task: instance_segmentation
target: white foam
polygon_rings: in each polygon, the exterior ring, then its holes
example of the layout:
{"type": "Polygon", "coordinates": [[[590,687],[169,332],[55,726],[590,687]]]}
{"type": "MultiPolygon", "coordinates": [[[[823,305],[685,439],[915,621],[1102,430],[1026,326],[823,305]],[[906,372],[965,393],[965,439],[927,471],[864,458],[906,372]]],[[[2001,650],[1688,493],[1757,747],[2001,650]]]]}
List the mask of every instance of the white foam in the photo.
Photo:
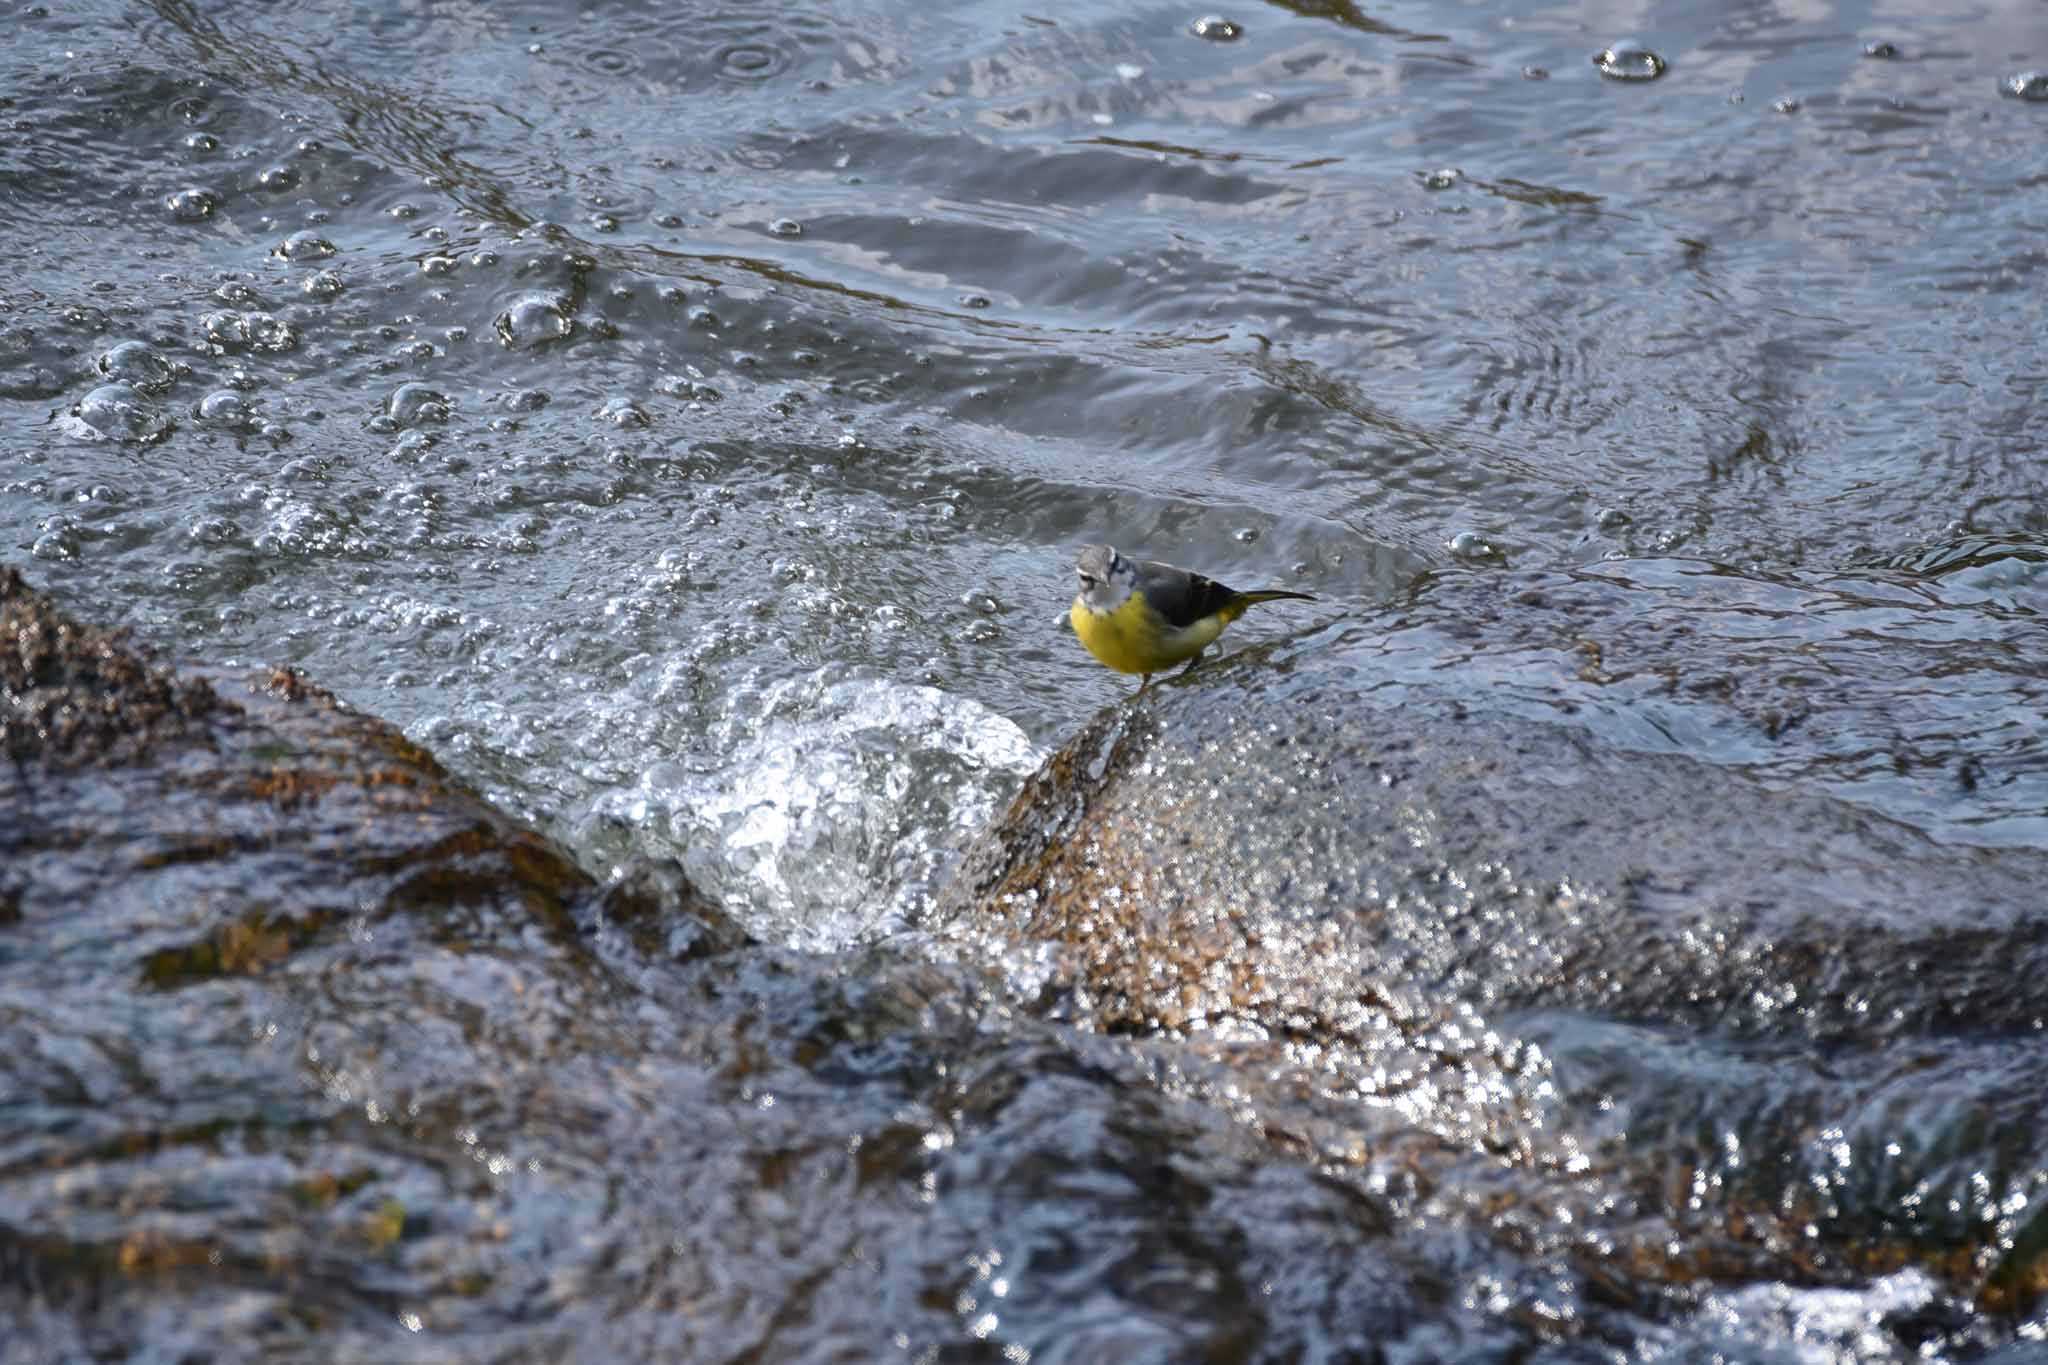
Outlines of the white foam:
{"type": "Polygon", "coordinates": [[[1864,1365],[1917,1359],[1884,1324],[1887,1318],[1925,1308],[1940,1292],[1932,1278],[1916,1268],[1909,1268],[1854,1288],[1796,1288],[1772,1282],[1708,1296],[1689,1325],[1676,1331],[1670,1340],[1640,1347],[1643,1362],[1688,1361],[1700,1359],[1702,1328],[1726,1357],[1767,1365],[1864,1365]]]}
{"type": "Polygon", "coordinates": [[[703,763],[663,762],[648,769],[633,788],[600,801],[601,813],[626,821],[647,841],[668,843],[689,874],[760,938],[829,950],[886,933],[930,900],[963,846],[1045,756],[1015,723],[976,702],[938,689],[869,678],[834,679],[831,669],[761,687],[742,686],[705,738],[703,763]]]}

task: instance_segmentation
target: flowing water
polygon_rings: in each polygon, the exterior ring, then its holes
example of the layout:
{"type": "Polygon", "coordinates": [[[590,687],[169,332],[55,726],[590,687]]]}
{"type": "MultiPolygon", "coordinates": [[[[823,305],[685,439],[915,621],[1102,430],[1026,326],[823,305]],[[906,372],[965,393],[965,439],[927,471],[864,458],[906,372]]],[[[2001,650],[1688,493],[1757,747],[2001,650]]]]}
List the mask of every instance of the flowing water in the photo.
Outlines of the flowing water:
{"type": "MultiPolygon", "coordinates": [[[[1367,640],[1435,590],[1490,594],[1510,636],[1530,574],[1618,588],[1629,621],[1705,591],[1698,638],[1672,627],[1668,672],[1711,661],[1718,691],[1649,702],[1611,688],[1576,721],[1621,751],[1674,753],[1845,797],[1951,845],[2048,848],[2048,750],[2041,739],[2048,554],[2048,10],[2039,5],[1269,3],[1218,12],[1156,4],[479,4],[466,0],[10,3],[0,18],[0,552],[74,611],[214,665],[296,663],[352,704],[391,720],[499,804],[564,841],[592,871],[672,855],[764,940],[830,950],[889,934],[927,907],[965,844],[1055,746],[1131,686],[1090,661],[1061,623],[1075,548],[1093,541],[1320,598],[1309,612],[1262,607],[1231,640],[1313,626],[1367,640]],[[1843,685],[1833,703],[1772,711],[1790,654],[1843,685]],[[1800,724],[1829,738],[1790,760],[1723,719],[1753,701],[1767,733],[1800,724]]],[[[1784,1285],[1726,1294],[1712,1314],[1778,1321],[1774,1359],[1860,1359],[1856,1325],[1918,1282],[1885,1280],[1866,1302],[1784,1285]]],[[[1387,674],[1500,705],[1515,677],[1405,650],[1395,634],[1387,674]]]]}

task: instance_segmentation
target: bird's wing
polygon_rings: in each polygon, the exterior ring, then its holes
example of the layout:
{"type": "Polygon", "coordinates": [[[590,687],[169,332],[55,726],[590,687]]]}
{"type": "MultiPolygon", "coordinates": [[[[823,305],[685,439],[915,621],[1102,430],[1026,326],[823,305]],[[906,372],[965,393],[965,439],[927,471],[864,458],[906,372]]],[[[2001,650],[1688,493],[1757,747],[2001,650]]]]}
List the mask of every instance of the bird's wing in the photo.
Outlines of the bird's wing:
{"type": "Polygon", "coordinates": [[[1136,565],[1137,588],[1174,629],[1183,629],[1225,608],[1239,595],[1234,590],[1206,576],[1162,563],[1147,561],[1136,565]]]}

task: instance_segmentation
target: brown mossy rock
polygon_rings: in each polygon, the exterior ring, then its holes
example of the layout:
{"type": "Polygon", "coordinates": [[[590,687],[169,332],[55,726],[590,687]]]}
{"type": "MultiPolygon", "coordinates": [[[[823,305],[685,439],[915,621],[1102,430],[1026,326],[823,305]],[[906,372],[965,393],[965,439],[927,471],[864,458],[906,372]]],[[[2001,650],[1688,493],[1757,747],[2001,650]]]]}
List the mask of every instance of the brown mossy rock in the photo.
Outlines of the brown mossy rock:
{"type": "Polygon", "coordinates": [[[579,1053],[601,1032],[586,1003],[603,978],[588,949],[613,905],[645,937],[661,919],[706,955],[743,941],[683,882],[644,875],[604,893],[559,845],[500,813],[389,724],[355,710],[293,670],[175,671],[118,633],[77,621],[10,571],[0,572],[0,723],[9,751],[0,776],[0,1085],[18,1104],[0,1196],[0,1261],[51,1302],[215,1302],[217,1291],[297,1294],[324,1276],[380,1275],[374,1261],[423,1236],[422,1210],[438,1209],[457,1246],[489,1231],[435,1167],[463,1149],[457,1133],[492,1113],[517,1128],[496,1095],[532,1088],[536,1060],[579,1053]]]}
{"type": "Polygon", "coordinates": [[[204,680],[185,678],[141,655],[121,633],[74,620],[28,586],[16,569],[0,566],[0,742],[13,762],[57,766],[137,758],[159,739],[192,737],[219,709],[218,699],[204,680]]]}
{"type": "MultiPolygon", "coordinates": [[[[390,725],[355,711],[290,669],[176,674],[111,633],[72,622],[45,601],[17,593],[9,599],[7,657],[24,663],[4,705],[13,771],[0,775],[0,841],[15,887],[37,883],[43,858],[68,865],[67,894],[88,895],[150,880],[197,885],[214,865],[232,886],[165,900],[182,910],[186,936],[153,959],[152,978],[160,984],[205,970],[256,970],[340,919],[415,909],[446,915],[453,933],[466,905],[512,897],[535,922],[558,934],[568,932],[567,907],[593,890],[590,880],[558,846],[501,815],[390,725]],[[98,861],[81,867],[74,854],[87,846],[102,850],[98,861]]],[[[25,908],[28,892],[16,889],[13,903],[25,908]]]]}

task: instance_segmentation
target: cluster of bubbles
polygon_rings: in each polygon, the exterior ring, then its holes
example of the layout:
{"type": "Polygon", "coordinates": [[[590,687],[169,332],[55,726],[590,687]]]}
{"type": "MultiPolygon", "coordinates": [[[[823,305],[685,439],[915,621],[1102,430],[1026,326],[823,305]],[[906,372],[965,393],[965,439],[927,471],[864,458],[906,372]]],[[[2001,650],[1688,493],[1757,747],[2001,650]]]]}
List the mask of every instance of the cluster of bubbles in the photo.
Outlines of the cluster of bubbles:
{"type": "MultiPolygon", "coordinates": [[[[151,446],[168,438],[176,428],[176,419],[163,400],[190,371],[147,342],[131,339],[115,343],[95,359],[93,370],[101,381],[58,419],[59,430],[75,440],[151,446]]],[[[290,325],[266,313],[219,310],[202,315],[199,327],[210,349],[217,353],[240,350],[279,351],[295,348],[298,338],[290,325]]],[[[262,422],[254,404],[231,386],[204,394],[191,408],[190,415],[200,426],[217,430],[265,434],[281,440],[290,435],[282,427],[262,422]]]]}
{"type": "Polygon", "coordinates": [[[152,444],[167,438],[174,425],[155,399],[168,392],[178,377],[178,369],[156,349],[138,340],[115,344],[98,358],[93,368],[107,381],[89,391],[59,423],[65,433],[81,440],[109,440],[137,444],[152,444]]]}
{"type": "Polygon", "coordinates": [[[266,311],[258,310],[245,311],[228,309],[208,312],[200,318],[201,332],[209,346],[216,354],[230,354],[245,351],[276,354],[295,350],[299,344],[298,332],[291,323],[266,311]]]}
{"type": "MultiPolygon", "coordinates": [[[[1637,82],[1654,80],[1666,73],[1669,64],[1657,53],[1633,38],[1614,42],[1592,57],[1592,63],[1603,77],[1619,81],[1637,82]]],[[[2026,70],[2002,78],[1999,83],[2000,93],[2010,98],[2031,102],[2048,102],[2048,71],[2026,70]]],[[[1873,40],[1862,45],[1862,55],[1873,60],[1898,60],[1902,54],[1896,44],[1885,40],[1873,40]]],[[[1796,97],[1786,96],[1773,102],[1773,109],[1781,113],[1796,113],[1802,104],[1796,97]]],[[[1536,68],[1524,68],[1526,77],[1539,78],[1548,74],[1536,68]]]]}

